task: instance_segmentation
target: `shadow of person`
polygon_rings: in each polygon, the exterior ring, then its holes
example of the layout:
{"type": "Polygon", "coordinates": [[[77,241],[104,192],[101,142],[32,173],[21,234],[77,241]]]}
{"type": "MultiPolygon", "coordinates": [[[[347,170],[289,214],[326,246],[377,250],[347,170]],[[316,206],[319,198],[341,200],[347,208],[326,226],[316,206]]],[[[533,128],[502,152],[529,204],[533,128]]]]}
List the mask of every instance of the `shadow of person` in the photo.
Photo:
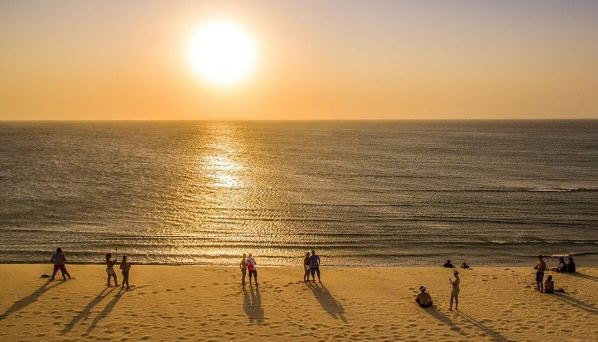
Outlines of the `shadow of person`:
{"type": "Polygon", "coordinates": [[[344,308],[340,302],[334,298],[334,297],[327,289],[324,285],[320,284],[320,285],[310,283],[306,284],[312,291],[314,295],[324,310],[334,318],[336,319],[340,319],[347,324],[347,320],[345,316],[345,312],[344,308]]]}
{"type": "Polygon", "coordinates": [[[104,288],[96,297],[85,306],[82,311],[81,311],[67,324],[65,326],[61,332],[63,335],[67,333],[80,321],[88,318],[91,313],[92,309],[104,299],[108,295],[115,289],[111,288],[104,288]]]}
{"type": "Polygon", "coordinates": [[[436,319],[445,324],[449,326],[451,330],[456,332],[463,336],[467,336],[461,329],[458,325],[457,325],[448,317],[443,313],[441,311],[437,310],[436,306],[432,306],[424,308],[423,309],[424,311],[436,319]]]}
{"type": "Polygon", "coordinates": [[[122,287],[113,297],[111,301],[107,304],[106,305],[102,311],[95,317],[93,321],[88,328],[85,334],[87,335],[93,331],[100,321],[109,315],[110,313],[114,308],[117,303],[122,297],[124,291],[125,291],[122,287]]]}
{"type": "Polygon", "coordinates": [[[10,315],[23,309],[29,305],[34,302],[46,292],[55,287],[63,283],[63,282],[54,283],[47,281],[39,288],[29,295],[17,301],[7,309],[4,313],[0,314],[0,320],[4,319],[10,315]]]}
{"type": "Polygon", "coordinates": [[[593,314],[597,314],[598,312],[598,308],[597,308],[591,304],[586,303],[579,300],[569,295],[561,293],[555,292],[552,296],[561,300],[573,306],[593,314]]]}
{"type": "Polygon", "coordinates": [[[577,272],[575,273],[571,273],[567,275],[569,275],[586,279],[594,281],[598,281],[598,277],[596,276],[591,275],[577,272]]]}
{"type": "Polygon", "coordinates": [[[458,311],[457,314],[458,314],[467,321],[473,325],[481,330],[494,341],[509,341],[507,338],[498,332],[485,325],[481,322],[466,314],[462,312],[458,311]]]}
{"type": "Polygon", "coordinates": [[[261,325],[263,323],[265,315],[264,314],[264,310],[261,303],[261,295],[258,288],[251,287],[250,291],[248,293],[247,288],[243,287],[243,297],[244,295],[243,304],[243,308],[246,315],[248,316],[250,323],[255,324],[261,325]]]}

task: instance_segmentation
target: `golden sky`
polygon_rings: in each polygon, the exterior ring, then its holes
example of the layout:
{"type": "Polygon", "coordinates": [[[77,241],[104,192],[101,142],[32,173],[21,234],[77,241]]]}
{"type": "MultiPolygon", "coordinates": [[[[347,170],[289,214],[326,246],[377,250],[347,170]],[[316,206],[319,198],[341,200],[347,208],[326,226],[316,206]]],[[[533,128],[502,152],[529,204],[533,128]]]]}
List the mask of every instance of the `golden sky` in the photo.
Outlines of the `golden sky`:
{"type": "Polygon", "coordinates": [[[458,1],[248,1],[0,1],[0,120],[183,119],[457,119],[514,118],[598,118],[598,1],[458,1]],[[192,71],[187,54],[189,41],[199,26],[211,20],[228,20],[244,28],[255,40],[258,52],[256,68],[251,76],[235,86],[224,88],[208,84],[192,71]]]}

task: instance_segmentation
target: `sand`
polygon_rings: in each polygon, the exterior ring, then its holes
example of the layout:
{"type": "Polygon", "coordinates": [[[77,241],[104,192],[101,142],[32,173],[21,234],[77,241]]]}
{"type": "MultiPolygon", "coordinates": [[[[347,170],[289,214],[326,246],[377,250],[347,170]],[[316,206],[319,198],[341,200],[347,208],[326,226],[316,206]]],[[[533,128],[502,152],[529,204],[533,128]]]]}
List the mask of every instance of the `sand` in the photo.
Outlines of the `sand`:
{"type": "Polygon", "coordinates": [[[563,288],[567,294],[548,295],[537,292],[534,285],[534,271],[529,267],[482,267],[462,271],[460,311],[448,311],[451,270],[439,268],[322,268],[323,284],[304,285],[301,267],[259,267],[260,287],[240,286],[238,269],[223,267],[174,266],[134,266],[131,272],[132,291],[124,291],[114,287],[106,288],[103,265],[70,265],[69,269],[75,280],[50,282],[39,275],[50,272],[51,265],[0,265],[0,341],[72,341],[95,340],[134,341],[223,341],[230,340],[273,341],[306,340],[365,340],[388,341],[406,340],[449,341],[494,340],[530,341],[549,340],[555,341],[596,340],[598,333],[598,268],[580,268],[577,275],[546,273],[555,276],[556,288],[563,288]],[[424,310],[414,303],[414,295],[421,284],[428,286],[436,306],[424,310]]]}

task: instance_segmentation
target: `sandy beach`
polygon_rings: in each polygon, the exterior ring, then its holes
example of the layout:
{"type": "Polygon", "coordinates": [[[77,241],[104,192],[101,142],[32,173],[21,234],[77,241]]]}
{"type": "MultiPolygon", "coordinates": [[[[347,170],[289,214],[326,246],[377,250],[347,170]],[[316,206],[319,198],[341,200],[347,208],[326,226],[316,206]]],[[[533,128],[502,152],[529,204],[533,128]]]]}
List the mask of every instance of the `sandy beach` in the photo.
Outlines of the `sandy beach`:
{"type": "Polygon", "coordinates": [[[323,340],[365,340],[388,341],[402,340],[461,341],[481,340],[518,341],[559,340],[589,340],[598,335],[598,268],[580,268],[576,275],[548,273],[554,276],[557,288],[563,288],[567,294],[548,295],[535,291],[532,267],[482,267],[462,271],[459,311],[448,311],[451,270],[439,268],[323,268],[323,283],[307,285],[302,281],[302,270],[298,267],[259,267],[260,287],[240,286],[239,273],[235,268],[183,266],[134,266],[131,272],[132,289],[128,291],[106,286],[103,265],[69,265],[73,280],[48,282],[39,275],[50,272],[51,265],[36,265],[5,264],[0,266],[3,276],[0,282],[0,341],[161,340],[213,341],[266,339],[273,341],[308,339],[323,340]],[[415,291],[423,284],[428,288],[435,303],[434,308],[422,309],[414,303],[415,291]]]}

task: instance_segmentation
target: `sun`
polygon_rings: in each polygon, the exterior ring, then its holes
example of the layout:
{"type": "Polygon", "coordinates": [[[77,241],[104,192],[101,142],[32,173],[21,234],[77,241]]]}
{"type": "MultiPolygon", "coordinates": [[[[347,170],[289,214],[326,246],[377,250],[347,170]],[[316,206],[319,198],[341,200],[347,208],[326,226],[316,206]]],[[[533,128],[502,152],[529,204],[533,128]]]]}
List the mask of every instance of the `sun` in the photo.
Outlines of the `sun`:
{"type": "Polygon", "coordinates": [[[251,35],[241,27],[229,21],[212,21],[204,24],[195,32],[189,44],[188,56],[193,70],[208,83],[219,86],[233,86],[248,78],[255,69],[257,54],[255,41],[251,35]]]}

